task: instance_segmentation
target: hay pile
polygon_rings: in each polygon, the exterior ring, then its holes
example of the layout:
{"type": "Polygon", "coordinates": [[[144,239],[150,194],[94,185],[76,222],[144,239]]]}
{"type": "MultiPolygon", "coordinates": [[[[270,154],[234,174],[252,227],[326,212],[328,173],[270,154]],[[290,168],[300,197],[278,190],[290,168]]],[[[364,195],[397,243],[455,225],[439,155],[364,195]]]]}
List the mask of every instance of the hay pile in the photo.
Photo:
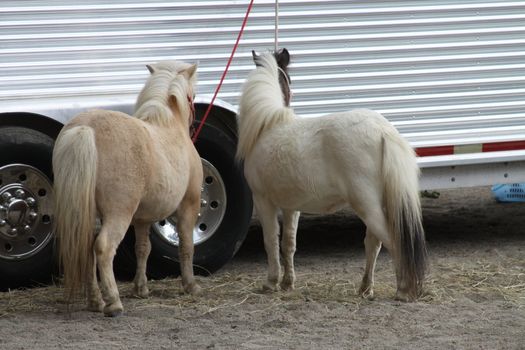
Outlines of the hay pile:
{"type": "MultiPolygon", "coordinates": [[[[201,315],[212,313],[218,310],[242,307],[248,312],[254,313],[282,307],[293,307],[302,303],[315,302],[329,307],[334,303],[346,305],[350,311],[355,311],[364,303],[391,302],[395,291],[393,272],[386,268],[377,270],[375,292],[377,300],[373,301],[364,300],[357,295],[361,273],[352,274],[354,280],[350,281],[342,276],[330,275],[326,273],[298,273],[295,291],[266,294],[260,291],[264,275],[259,273],[221,273],[208,278],[198,277],[198,281],[204,289],[200,296],[183,295],[179,279],[168,279],[149,282],[150,293],[149,299],[139,299],[132,296],[132,286],[131,282],[119,283],[119,289],[126,310],[139,312],[144,309],[159,308],[171,308],[181,311],[189,308],[201,315]]],[[[453,304],[456,300],[467,298],[475,302],[501,302],[508,306],[521,308],[525,306],[525,273],[522,260],[507,258],[496,264],[481,261],[461,264],[450,263],[445,259],[435,261],[425,285],[426,293],[418,302],[436,304],[453,304]]],[[[14,313],[29,312],[62,312],[66,311],[61,287],[53,286],[0,293],[0,318],[14,313]]],[[[72,306],[72,311],[81,310],[85,304],[81,299],[72,306]]],[[[184,314],[178,311],[177,315],[184,314]]]]}
{"type": "Polygon", "coordinates": [[[502,300],[510,306],[525,307],[525,262],[521,259],[507,257],[498,264],[482,261],[478,261],[467,264],[450,264],[445,261],[437,264],[433,269],[434,271],[428,280],[426,285],[429,290],[436,294],[432,298],[432,302],[449,303],[453,303],[457,298],[466,297],[475,301],[502,300]]]}

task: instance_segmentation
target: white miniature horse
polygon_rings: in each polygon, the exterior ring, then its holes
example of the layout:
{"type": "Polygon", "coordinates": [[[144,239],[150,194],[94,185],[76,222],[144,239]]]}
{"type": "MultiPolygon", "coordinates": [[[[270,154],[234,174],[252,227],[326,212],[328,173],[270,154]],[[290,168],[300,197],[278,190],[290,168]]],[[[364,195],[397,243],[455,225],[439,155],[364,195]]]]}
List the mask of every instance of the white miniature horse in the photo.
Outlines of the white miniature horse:
{"type": "Polygon", "coordinates": [[[142,298],[148,296],[146,265],[151,248],[149,239],[150,225],[176,212],[178,234],[180,239],[179,253],[183,288],[187,292],[193,293],[199,290],[193,275],[192,260],[194,251],[192,234],[200,208],[200,196],[203,172],[200,158],[190,138],[189,129],[193,119],[193,92],[196,81],[196,65],[175,61],[165,61],[148,67],[151,74],[137,100],[135,118],[119,112],[94,110],[79,114],[64,127],[56,142],[53,154],[53,164],[56,205],[56,231],[59,247],[59,256],[63,267],[66,296],[69,303],[77,290],[86,286],[88,310],[103,311],[106,316],[118,316],[123,310],[113,272],[113,257],[130,224],[135,228],[137,266],[133,291],[142,298]],[[95,216],[101,217],[102,225],[100,232],[95,236],[95,216]],[[102,294],[98,287],[96,269],[98,264],[102,294]]]}
{"type": "Polygon", "coordinates": [[[254,204],[262,225],[269,267],[267,279],[262,288],[272,291],[277,289],[280,278],[278,211],[282,210],[282,254],[284,262],[284,275],[280,286],[284,289],[293,289],[295,280],[293,261],[296,245],[296,234],[300,211],[312,213],[329,213],[350,205],[367,226],[365,242],[366,266],[360,289],[362,297],[373,298],[374,267],[382,242],[393,256],[397,281],[396,298],[404,301],[414,300],[420,295],[426,267],[426,252],[424,232],[422,225],[418,183],[419,170],[413,150],[390,123],[377,112],[363,109],[327,115],[319,118],[297,118],[288,105],[290,93],[288,72],[289,53],[284,49],[274,54],[266,53],[259,56],[253,53],[257,68],[249,74],[240,98],[238,160],[244,160],[245,177],[253,193],[254,204]]]}

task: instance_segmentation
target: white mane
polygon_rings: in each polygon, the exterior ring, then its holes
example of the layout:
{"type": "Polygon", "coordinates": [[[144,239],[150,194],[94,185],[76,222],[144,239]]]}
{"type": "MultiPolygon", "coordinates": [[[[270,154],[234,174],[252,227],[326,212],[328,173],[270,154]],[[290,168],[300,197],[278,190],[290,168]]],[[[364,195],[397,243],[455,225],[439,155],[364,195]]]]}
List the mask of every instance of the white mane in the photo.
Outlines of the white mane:
{"type": "Polygon", "coordinates": [[[279,74],[277,62],[271,53],[263,53],[258,60],[259,66],[249,74],[247,79],[243,86],[239,109],[239,138],[236,156],[238,160],[242,160],[249,155],[258,139],[264,131],[270,129],[280,123],[287,122],[293,120],[295,116],[292,109],[285,106],[284,99],[279,82],[279,74]]]}
{"type": "Polygon", "coordinates": [[[140,119],[154,124],[166,126],[173,118],[173,114],[170,108],[169,96],[174,96],[176,101],[176,107],[180,115],[184,117],[189,115],[190,111],[190,107],[187,101],[188,94],[193,95],[193,86],[196,81],[196,73],[188,80],[186,74],[181,74],[192,65],[183,62],[175,61],[165,61],[154,65],[154,70],[148,79],[137,99],[134,116],[140,119]]]}

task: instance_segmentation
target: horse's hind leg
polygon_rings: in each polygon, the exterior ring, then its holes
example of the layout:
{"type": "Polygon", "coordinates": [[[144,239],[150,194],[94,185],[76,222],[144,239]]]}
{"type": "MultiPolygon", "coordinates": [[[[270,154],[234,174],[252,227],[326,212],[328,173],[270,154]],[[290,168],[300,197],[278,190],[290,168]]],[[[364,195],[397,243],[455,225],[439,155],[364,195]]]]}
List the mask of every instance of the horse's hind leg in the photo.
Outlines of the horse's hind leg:
{"type": "Polygon", "coordinates": [[[294,262],[294,256],[296,249],[296,236],[300,212],[296,211],[283,210],[283,233],[281,241],[281,250],[283,258],[284,272],[283,278],[281,282],[281,289],[286,290],[293,290],[295,281],[294,262]]]}
{"type": "Polygon", "coordinates": [[[151,251],[151,244],[149,239],[150,229],[150,224],[138,223],[134,223],[135,239],[135,252],[137,261],[136,272],[134,279],[134,288],[133,290],[134,294],[142,298],[145,298],[150,294],[147,286],[147,278],[146,274],[147,260],[151,251]]]}
{"type": "MultiPolygon", "coordinates": [[[[404,278],[404,275],[400,269],[400,258],[399,254],[394,247],[394,239],[393,235],[388,228],[386,217],[383,211],[376,211],[376,215],[369,215],[363,219],[367,228],[367,238],[370,233],[387,248],[393,260],[395,270],[397,285],[397,289],[395,297],[396,300],[409,301],[410,299],[406,291],[407,289],[407,284],[404,278]]],[[[375,255],[377,258],[377,253],[373,254],[375,250],[379,251],[380,245],[374,246],[378,243],[370,243],[368,248],[365,241],[365,245],[367,256],[367,265],[361,288],[366,284],[367,272],[373,271],[374,266],[369,264],[369,260],[375,255]]],[[[371,287],[373,284],[373,272],[371,277],[371,287]]]]}
{"type": "Polygon", "coordinates": [[[177,221],[177,229],[179,237],[179,254],[182,284],[184,291],[191,294],[197,294],[201,291],[199,285],[196,283],[193,271],[193,257],[194,253],[193,234],[193,229],[196,223],[198,216],[200,203],[199,200],[189,196],[182,201],[175,214],[177,221]]]}
{"type": "Polygon", "coordinates": [[[389,233],[386,216],[383,210],[381,194],[375,190],[376,187],[369,185],[353,186],[362,190],[355,191],[352,195],[351,205],[357,214],[365,224],[367,228],[365,240],[366,262],[365,271],[359,292],[364,297],[369,298],[373,298],[374,271],[377,257],[382,243],[389,251],[392,255],[392,238],[389,233]]]}
{"type": "Polygon", "coordinates": [[[113,220],[104,218],[103,224],[100,232],[95,241],[95,247],[96,259],[100,276],[100,283],[102,292],[102,296],[105,303],[103,311],[106,316],[117,316],[122,313],[123,307],[119,297],[119,293],[113,272],[113,260],[117,248],[124,236],[131,220],[113,220]]]}
{"type": "Polygon", "coordinates": [[[366,260],[366,264],[365,271],[360,288],[359,292],[362,297],[371,300],[374,298],[373,285],[374,287],[374,273],[376,262],[377,257],[379,253],[381,247],[381,243],[373,233],[372,234],[368,228],[367,231],[364,242],[365,244],[366,260]]]}
{"type": "Polygon", "coordinates": [[[263,231],[265,249],[267,254],[268,264],[268,271],[267,280],[263,285],[263,291],[276,291],[280,276],[279,245],[279,226],[277,216],[277,208],[267,201],[258,197],[254,196],[254,202],[257,214],[261,223],[263,231]]]}
{"type": "Polygon", "coordinates": [[[97,276],[97,270],[96,263],[95,252],[93,251],[90,257],[90,267],[88,268],[87,285],[87,311],[102,312],[104,305],[105,305],[98,285],[97,276]]]}

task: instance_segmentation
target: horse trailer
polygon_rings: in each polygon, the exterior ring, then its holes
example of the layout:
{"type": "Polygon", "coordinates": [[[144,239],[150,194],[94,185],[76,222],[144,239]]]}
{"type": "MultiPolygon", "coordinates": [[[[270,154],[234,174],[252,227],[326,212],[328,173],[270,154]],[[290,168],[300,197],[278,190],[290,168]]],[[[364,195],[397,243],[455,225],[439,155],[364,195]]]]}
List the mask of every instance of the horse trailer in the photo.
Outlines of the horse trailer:
{"type": "MultiPolygon", "coordinates": [[[[411,144],[418,156],[421,189],[438,189],[525,181],[525,1],[451,0],[415,1],[255,0],[239,48],[196,144],[204,166],[200,219],[194,229],[195,268],[205,274],[219,269],[233,256],[245,238],[252,214],[252,195],[234,158],[237,140],[236,113],[242,83],[253,66],[251,50],[260,52],[286,46],[291,54],[292,106],[297,114],[307,118],[359,107],[371,108],[383,114],[411,144]]],[[[247,10],[250,0],[193,1],[83,0],[75,1],[5,0],[0,9],[0,288],[11,288],[49,281],[56,268],[53,233],[53,199],[51,157],[54,141],[63,125],[75,115],[93,107],[132,113],[135,100],[148,74],[145,65],[169,58],[198,63],[199,82],[195,106],[198,121],[202,119],[225,68],[247,10]]],[[[177,272],[177,231],[172,217],[155,224],[151,231],[152,252],[149,263],[149,276],[163,276],[177,272]]],[[[118,254],[123,266],[133,264],[133,234],[129,231],[118,254]]]]}

